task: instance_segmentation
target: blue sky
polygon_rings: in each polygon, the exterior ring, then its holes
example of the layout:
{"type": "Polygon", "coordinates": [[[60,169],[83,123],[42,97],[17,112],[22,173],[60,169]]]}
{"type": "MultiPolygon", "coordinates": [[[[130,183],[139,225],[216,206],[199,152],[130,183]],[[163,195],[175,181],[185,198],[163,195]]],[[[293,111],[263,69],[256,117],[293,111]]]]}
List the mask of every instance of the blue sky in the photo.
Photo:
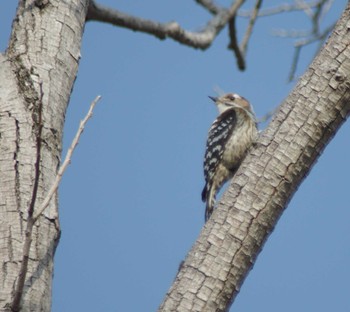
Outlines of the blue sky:
{"type": "MultiPolygon", "coordinates": [[[[179,265],[197,237],[204,221],[204,205],[200,199],[203,182],[202,162],[207,131],[217,114],[207,95],[215,95],[214,89],[237,92],[250,100],[258,116],[262,116],[279,105],[296,83],[286,83],[293,55],[293,40],[271,36],[275,29],[306,29],[311,25],[303,13],[287,13],[283,15],[259,19],[248,48],[247,71],[238,72],[232,52],[227,50],[227,29],[223,30],[210,49],[204,52],[186,47],[170,40],[161,41],[151,36],[99,23],[91,22],[86,25],[82,48],[82,57],[78,76],[67,113],[64,140],[65,152],[91,102],[99,94],[102,98],[89,122],[60,188],[60,217],[62,236],[56,255],[53,295],[53,312],[86,311],[155,311],[172,283],[179,265]]],[[[243,286],[231,310],[243,312],[257,311],[349,311],[350,216],[348,186],[350,150],[349,139],[350,123],[344,125],[327,148],[292,200],[269,239],[243,286]]],[[[199,30],[206,24],[209,15],[193,1],[146,1],[106,0],[100,2],[126,12],[163,22],[177,19],[186,29],[199,30]]],[[[0,6],[0,49],[5,50],[17,1],[1,1],[0,6]]],[[[303,50],[296,74],[302,74],[315,54],[315,45],[303,50]]],[[[347,1],[340,0],[335,2],[323,25],[327,26],[339,17],[347,1]]],[[[243,30],[247,21],[239,19],[239,30],[243,30]]],[[[270,0],[269,7],[282,2],[270,0]]]]}

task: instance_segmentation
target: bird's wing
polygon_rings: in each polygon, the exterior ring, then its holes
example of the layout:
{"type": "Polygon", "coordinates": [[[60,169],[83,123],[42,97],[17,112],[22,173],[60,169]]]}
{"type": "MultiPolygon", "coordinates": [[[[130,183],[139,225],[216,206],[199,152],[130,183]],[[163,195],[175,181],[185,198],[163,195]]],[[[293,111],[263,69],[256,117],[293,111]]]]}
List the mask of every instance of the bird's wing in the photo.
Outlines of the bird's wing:
{"type": "Polygon", "coordinates": [[[204,173],[206,184],[203,190],[202,195],[202,200],[205,201],[206,200],[207,186],[210,185],[215,174],[217,167],[221,160],[225,149],[226,144],[236,125],[236,113],[234,109],[230,109],[218,116],[218,117],[213,123],[209,130],[204,160],[204,173]]]}

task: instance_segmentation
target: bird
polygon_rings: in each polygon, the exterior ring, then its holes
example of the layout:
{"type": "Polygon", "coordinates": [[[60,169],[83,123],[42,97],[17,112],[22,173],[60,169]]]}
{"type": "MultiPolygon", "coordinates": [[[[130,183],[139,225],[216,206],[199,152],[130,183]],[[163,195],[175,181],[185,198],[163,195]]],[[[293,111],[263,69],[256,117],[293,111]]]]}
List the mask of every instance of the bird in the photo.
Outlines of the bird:
{"type": "Polygon", "coordinates": [[[207,222],[213,211],[216,199],[216,195],[224,183],[230,179],[235,173],[239,167],[247,152],[256,139],[258,134],[256,118],[252,107],[247,99],[235,93],[230,93],[217,97],[208,96],[216,104],[219,114],[209,129],[204,158],[204,169],[205,185],[202,192],[202,201],[206,203],[205,218],[205,222],[207,222]]]}

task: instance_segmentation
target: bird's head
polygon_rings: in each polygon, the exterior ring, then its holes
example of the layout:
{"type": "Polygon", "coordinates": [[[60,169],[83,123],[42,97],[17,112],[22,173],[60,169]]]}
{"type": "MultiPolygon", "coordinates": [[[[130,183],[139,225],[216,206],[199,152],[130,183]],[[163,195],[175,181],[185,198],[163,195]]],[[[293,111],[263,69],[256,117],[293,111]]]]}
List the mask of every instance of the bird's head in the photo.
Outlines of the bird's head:
{"type": "Polygon", "coordinates": [[[229,93],[218,97],[214,97],[210,96],[208,97],[216,104],[220,114],[224,112],[229,109],[241,109],[245,111],[248,115],[254,119],[255,119],[254,113],[252,107],[248,101],[248,100],[241,96],[237,94],[233,93],[229,93]]]}

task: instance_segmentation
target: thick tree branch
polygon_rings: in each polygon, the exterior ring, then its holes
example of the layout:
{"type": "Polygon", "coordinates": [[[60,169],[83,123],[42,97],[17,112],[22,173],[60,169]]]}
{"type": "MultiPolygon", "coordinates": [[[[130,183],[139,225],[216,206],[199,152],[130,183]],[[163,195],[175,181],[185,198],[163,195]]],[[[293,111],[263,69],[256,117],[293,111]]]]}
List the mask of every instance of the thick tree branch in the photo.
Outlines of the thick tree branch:
{"type": "Polygon", "coordinates": [[[349,35],[350,3],[347,8],[326,45],[315,59],[292,92],[281,106],[269,126],[261,135],[257,144],[242,164],[220,201],[210,220],[206,223],[199,237],[187,256],[161,306],[158,311],[227,311],[234,299],[269,235],[273,230],[279,218],[303,180],[307,175],[328,143],[350,114],[350,39],[349,35]]]}
{"type": "Polygon", "coordinates": [[[135,31],[139,31],[153,35],[160,39],[172,38],[176,41],[194,48],[205,49],[209,47],[218,34],[236,13],[245,0],[237,0],[232,3],[229,9],[223,9],[217,12],[213,18],[208,22],[204,30],[197,32],[193,32],[185,30],[176,22],[160,23],[128,15],[117,10],[103,6],[91,1],[90,4],[87,16],[87,20],[93,20],[103,22],[130,29],[135,31]]]}

